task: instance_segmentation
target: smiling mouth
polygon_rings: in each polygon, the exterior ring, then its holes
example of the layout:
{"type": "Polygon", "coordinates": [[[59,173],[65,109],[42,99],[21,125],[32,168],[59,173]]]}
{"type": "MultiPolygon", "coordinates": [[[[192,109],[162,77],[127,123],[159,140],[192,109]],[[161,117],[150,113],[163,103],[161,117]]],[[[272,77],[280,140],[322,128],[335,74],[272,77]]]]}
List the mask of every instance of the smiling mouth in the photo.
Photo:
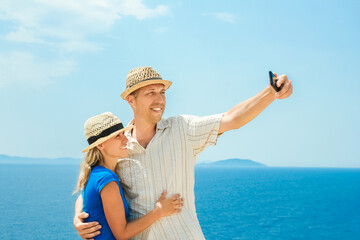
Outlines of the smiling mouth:
{"type": "Polygon", "coordinates": [[[160,112],[164,109],[162,108],[152,108],[150,109],[156,112],[160,112]]]}

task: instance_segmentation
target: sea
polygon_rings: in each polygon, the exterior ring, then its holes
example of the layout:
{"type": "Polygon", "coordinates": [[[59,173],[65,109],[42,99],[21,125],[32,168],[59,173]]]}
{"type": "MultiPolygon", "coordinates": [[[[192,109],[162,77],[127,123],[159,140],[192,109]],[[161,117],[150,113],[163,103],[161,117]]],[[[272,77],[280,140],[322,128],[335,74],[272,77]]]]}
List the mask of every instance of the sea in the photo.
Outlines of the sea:
{"type": "MultiPolygon", "coordinates": [[[[253,239],[268,240],[313,239],[360,240],[360,169],[322,168],[284,168],[262,167],[260,168],[196,168],[196,182],[195,189],[197,214],[206,239],[253,239]]],[[[74,211],[74,204],[77,196],[72,195],[75,185],[79,167],[74,165],[48,165],[0,164],[0,239],[16,240],[21,239],[80,239],[75,230],[72,223],[74,211]]]]}

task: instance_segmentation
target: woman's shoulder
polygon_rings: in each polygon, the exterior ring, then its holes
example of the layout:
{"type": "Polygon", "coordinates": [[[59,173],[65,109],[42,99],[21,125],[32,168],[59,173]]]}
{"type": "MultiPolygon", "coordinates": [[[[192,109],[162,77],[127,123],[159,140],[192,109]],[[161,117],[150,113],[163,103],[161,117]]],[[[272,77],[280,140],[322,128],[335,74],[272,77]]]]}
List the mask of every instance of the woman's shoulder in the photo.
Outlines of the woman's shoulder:
{"type": "Polygon", "coordinates": [[[119,179],[117,175],[112,171],[104,167],[100,166],[94,166],[91,171],[88,183],[89,183],[93,186],[97,188],[96,189],[100,194],[100,192],[104,186],[105,187],[108,183],[113,182],[113,181],[118,183],[119,186],[120,184],[119,179]]]}
{"type": "Polygon", "coordinates": [[[118,180],[118,176],[112,171],[111,170],[106,168],[102,166],[96,166],[92,168],[91,174],[92,176],[98,179],[109,178],[113,178],[117,180],[118,180]]]}

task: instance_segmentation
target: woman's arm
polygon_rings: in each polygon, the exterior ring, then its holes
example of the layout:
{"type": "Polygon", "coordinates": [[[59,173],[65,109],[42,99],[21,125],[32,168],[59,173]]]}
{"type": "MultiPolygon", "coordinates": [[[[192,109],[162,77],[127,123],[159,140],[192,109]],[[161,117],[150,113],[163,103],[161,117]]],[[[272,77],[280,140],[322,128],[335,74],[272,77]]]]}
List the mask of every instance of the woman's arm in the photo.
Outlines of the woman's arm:
{"type": "Polygon", "coordinates": [[[112,232],[116,239],[128,239],[138,234],[143,231],[151,225],[162,217],[169,216],[176,213],[180,212],[183,205],[183,199],[179,199],[180,195],[178,194],[166,199],[166,192],[163,192],[157,203],[155,208],[150,212],[144,216],[134,221],[127,223],[125,215],[125,211],[122,198],[120,194],[119,185],[115,182],[110,182],[102,189],[100,194],[102,199],[103,206],[106,218],[112,232]]]}

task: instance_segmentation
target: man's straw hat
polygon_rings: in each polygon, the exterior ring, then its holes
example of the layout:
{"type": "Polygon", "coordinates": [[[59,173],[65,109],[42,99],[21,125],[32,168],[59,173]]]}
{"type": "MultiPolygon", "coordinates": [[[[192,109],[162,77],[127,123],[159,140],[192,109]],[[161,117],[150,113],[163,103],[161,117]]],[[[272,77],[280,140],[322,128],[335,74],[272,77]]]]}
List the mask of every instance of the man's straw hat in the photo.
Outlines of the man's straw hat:
{"type": "Polygon", "coordinates": [[[166,90],[169,88],[172,83],[172,82],[167,80],[163,80],[160,74],[155,71],[152,67],[140,67],[133,69],[128,73],[126,81],[126,89],[121,95],[121,96],[125,101],[127,96],[136,90],[142,87],[153,84],[164,84],[166,90]]]}
{"type": "Polygon", "coordinates": [[[129,126],[124,128],[119,118],[116,117],[112,112],[106,112],[99,115],[94,116],[90,118],[85,122],[84,126],[85,132],[85,136],[89,144],[89,146],[82,151],[84,153],[109,139],[114,136],[124,131],[130,130],[134,126],[129,126]]]}

